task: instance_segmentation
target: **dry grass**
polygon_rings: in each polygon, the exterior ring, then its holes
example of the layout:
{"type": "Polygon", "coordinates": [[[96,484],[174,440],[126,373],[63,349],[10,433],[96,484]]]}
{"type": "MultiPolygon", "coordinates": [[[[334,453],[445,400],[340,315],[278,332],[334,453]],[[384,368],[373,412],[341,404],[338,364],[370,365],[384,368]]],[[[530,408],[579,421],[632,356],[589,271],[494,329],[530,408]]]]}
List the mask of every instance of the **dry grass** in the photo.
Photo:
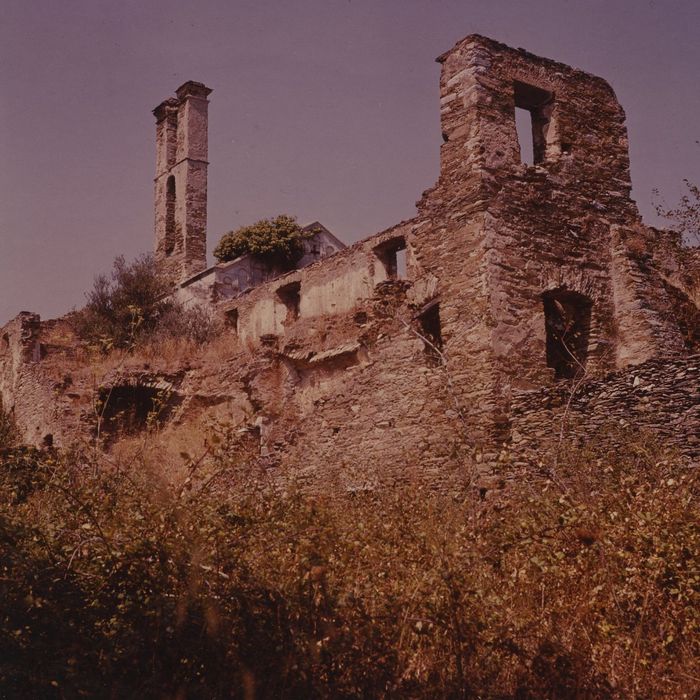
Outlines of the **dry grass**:
{"type": "Polygon", "coordinates": [[[537,474],[520,473],[518,486],[484,502],[470,492],[448,497],[417,488],[332,498],[305,496],[290,485],[283,494],[272,489],[234,426],[209,432],[202,452],[181,455],[179,467],[164,475],[156,453],[140,448],[97,465],[86,455],[6,454],[0,487],[0,597],[4,602],[0,627],[0,693],[10,697],[65,697],[310,698],[315,697],[694,698],[700,676],[700,534],[697,515],[698,473],[641,444],[617,455],[568,450],[558,466],[558,485],[537,474]]]}

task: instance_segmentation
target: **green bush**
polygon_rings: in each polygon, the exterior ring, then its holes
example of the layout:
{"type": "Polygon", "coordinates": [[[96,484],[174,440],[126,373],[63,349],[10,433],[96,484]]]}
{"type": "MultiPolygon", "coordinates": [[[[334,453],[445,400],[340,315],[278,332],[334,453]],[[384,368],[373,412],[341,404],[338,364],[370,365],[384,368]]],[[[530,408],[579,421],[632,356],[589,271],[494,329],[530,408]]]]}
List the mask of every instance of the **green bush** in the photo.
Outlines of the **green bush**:
{"type": "Polygon", "coordinates": [[[147,464],[95,464],[93,455],[15,452],[5,456],[0,481],[0,697],[410,698],[693,698],[700,672],[700,530],[696,513],[700,476],[677,461],[633,444],[625,455],[569,451],[570,461],[557,466],[556,483],[536,472],[519,475],[520,482],[483,500],[467,492],[442,496],[417,487],[329,498],[269,492],[231,436],[223,438],[200,460],[183,455],[186,478],[170,481],[147,464]]]}
{"type": "Polygon", "coordinates": [[[246,254],[250,254],[264,260],[269,263],[285,269],[291,268],[303,256],[303,239],[311,234],[303,231],[294,218],[286,215],[280,215],[273,219],[263,219],[251,225],[242,227],[223,236],[214,250],[214,256],[221,262],[229,261],[246,254]]]}
{"type": "Polygon", "coordinates": [[[76,330],[81,337],[107,351],[113,348],[130,348],[138,338],[153,331],[162,315],[173,307],[173,303],[167,296],[171,290],[170,285],[159,272],[151,254],[144,254],[128,264],[122,255],[116,258],[110,275],[101,274],[96,277],[92,289],[86,294],[87,302],[84,308],[76,313],[74,319],[76,330]]]}
{"type": "Polygon", "coordinates": [[[115,259],[111,275],[100,275],[95,278],[93,289],[86,294],[88,304],[72,316],[74,328],[81,338],[107,352],[115,348],[134,350],[145,343],[162,341],[168,338],[185,339],[200,343],[210,340],[221,331],[222,325],[209,311],[198,307],[184,308],[169,296],[172,291],[171,286],[159,272],[152,255],[146,253],[128,264],[122,256],[115,259]]]}

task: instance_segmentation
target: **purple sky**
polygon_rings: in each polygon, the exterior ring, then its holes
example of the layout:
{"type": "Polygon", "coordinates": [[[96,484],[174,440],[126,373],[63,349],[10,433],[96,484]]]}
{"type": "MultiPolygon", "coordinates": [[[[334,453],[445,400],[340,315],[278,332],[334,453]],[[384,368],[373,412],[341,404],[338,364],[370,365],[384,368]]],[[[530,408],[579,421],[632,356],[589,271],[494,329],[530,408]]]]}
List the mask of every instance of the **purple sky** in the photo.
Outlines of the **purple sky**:
{"type": "Polygon", "coordinates": [[[646,220],[652,223],[651,189],[658,186],[671,203],[678,198],[684,176],[700,182],[700,78],[700,2],[696,0],[516,0],[201,0],[189,3],[172,0],[3,0],[0,24],[0,324],[25,309],[53,317],[81,304],[95,274],[107,270],[118,253],[130,258],[152,247],[152,179],[154,172],[154,119],[149,111],[187,79],[202,81],[214,89],[210,104],[209,251],[225,231],[277,213],[296,214],[302,223],[318,219],[348,243],[414,215],[414,201],[436,180],[440,139],[437,56],[474,31],[600,75],[610,81],[627,113],[635,194],[646,220]]]}

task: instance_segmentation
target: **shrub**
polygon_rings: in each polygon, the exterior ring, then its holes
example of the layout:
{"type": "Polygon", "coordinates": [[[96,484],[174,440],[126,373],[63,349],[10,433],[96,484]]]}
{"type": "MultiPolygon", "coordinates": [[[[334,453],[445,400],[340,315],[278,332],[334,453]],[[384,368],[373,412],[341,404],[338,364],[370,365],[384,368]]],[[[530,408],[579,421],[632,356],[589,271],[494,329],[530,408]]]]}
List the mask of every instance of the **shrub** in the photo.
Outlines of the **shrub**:
{"type": "Polygon", "coordinates": [[[5,410],[0,396],[0,450],[2,450],[13,447],[19,439],[19,433],[13,415],[5,410]]]}
{"type": "Polygon", "coordinates": [[[214,250],[214,256],[221,262],[229,261],[246,254],[251,254],[273,265],[286,269],[291,268],[303,255],[303,239],[311,234],[303,231],[294,218],[286,215],[280,215],[273,219],[263,219],[251,225],[242,227],[223,236],[214,250]]]}
{"type": "Polygon", "coordinates": [[[201,344],[211,341],[223,331],[223,322],[207,308],[197,305],[185,308],[173,303],[159,318],[158,322],[150,341],[155,342],[168,338],[173,338],[189,340],[197,344],[201,344]]]}
{"type": "Polygon", "coordinates": [[[72,321],[78,335],[85,340],[106,352],[116,348],[134,350],[148,344],[171,338],[190,341],[200,344],[212,339],[222,331],[222,324],[209,310],[198,306],[184,308],[169,295],[172,289],[159,272],[152,255],[146,254],[128,264],[122,256],[116,258],[111,275],[100,275],[95,278],[93,289],[86,294],[88,304],[73,315],[72,321]]]}
{"type": "Polygon", "coordinates": [[[700,187],[689,180],[683,180],[688,192],[682,196],[679,203],[674,207],[668,207],[664,202],[659,200],[659,192],[656,188],[653,192],[655,197],[654,206],[657,214],[669,220],[674,230],[678,231],[688,243],[696,246],[700,245],[700,187]]]}
{"type": "Polygon", "coordinates": [[[116,258],[110,275],[101,274],[96,277],[92,289],[86,294],[87,304],[76,316],[74,321],[76,330],[81,337],[107,351],[113,348],[127,348],[133,346],[137,338],[153,331],[162,315],[173,307],[173,302],[166,297],[171,290],[169,283],[159,274],[152,254],[144,254],[128,264],[122,255],[116,258]]]}
{"type": "Polygon", "coordinates": [[[697,502],[700,475],[673,460],[634,445],[623,455],[579,453],[558,467],[557,485],[538,474],[520,474],[521,484],[493,500],[439,495],[413,488],[330,498],[306,496],[290,488],[286,495],[273,494],[252,476],[252,463],[231,435],[215,441],[204,459],[183,455],[186,477],[171,483],[140,461],[133,467],[94,464],[94,455],[15,452],[6,456],[0,480],[0,697],[108,697],[269,698],[435,697],[556,698],[693,697],[700,659],[699,565],[700,531],[689,505],[697,502]]]}

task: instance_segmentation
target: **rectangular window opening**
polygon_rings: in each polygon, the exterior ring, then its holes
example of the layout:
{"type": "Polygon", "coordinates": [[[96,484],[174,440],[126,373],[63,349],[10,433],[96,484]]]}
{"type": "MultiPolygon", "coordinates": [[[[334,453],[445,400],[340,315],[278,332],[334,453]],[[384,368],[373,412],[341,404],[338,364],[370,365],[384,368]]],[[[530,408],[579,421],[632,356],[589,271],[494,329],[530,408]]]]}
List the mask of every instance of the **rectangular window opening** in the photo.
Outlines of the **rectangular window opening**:
{"type": "Polygon", "coordinates": [[[522,162],[528,165],[538,164],[545,161],[549,144],[547,139],[554,105],[554,93],[519,81],[514,81],[515,122],[522,162]]]}
{"type": "Polygon", "coordinates": [[[417,316],[418,330],[423,339],[425,355],[433,360],[440,361],[443,344],[439,306],[439,302],[434,302],[422,310],[417,316]]]}
{"type": "Polygon", "coordinates": [[[299,316],[300,304],[300,282],[294,282],[278,288],[277,293],[278,297],[285,306],[287,310],[286,316],[284,321],[285,325],[293,322],[297,320],[299,316]]]}
{"type": "Polygon", "coordinates": [[[378,246],[374,249],[375,255],[382,264],[384,268],[387,279],[391,280],[406,279],[407,273],[406,240],[402,237],[398,237],[390,240],[378,246]]]}
{"type": "Polygon", "coordinates": [[[515,109],[516,129],[520,151],[520,159],[523,164],[530,165],[535,165],[533,140],[532,119],[530,112],[517,106],[515,109]]]}
{"type": "Polygon", "coordinates": [[[580,376],[584,373],[587,360],[591,320],[592,300],[584,295],[561,288],[547,292],[542,295],[544,309],[546,341],[546,356],[547,366],[554,370],[555,379],[571,379],[580,376]]]}
{"type": "Polygon", "coordinates": [[[239,316],[238,309],[231,309],[225,312],[225,320],[226,326],[238,334],[238,330],[239,316]]]}

